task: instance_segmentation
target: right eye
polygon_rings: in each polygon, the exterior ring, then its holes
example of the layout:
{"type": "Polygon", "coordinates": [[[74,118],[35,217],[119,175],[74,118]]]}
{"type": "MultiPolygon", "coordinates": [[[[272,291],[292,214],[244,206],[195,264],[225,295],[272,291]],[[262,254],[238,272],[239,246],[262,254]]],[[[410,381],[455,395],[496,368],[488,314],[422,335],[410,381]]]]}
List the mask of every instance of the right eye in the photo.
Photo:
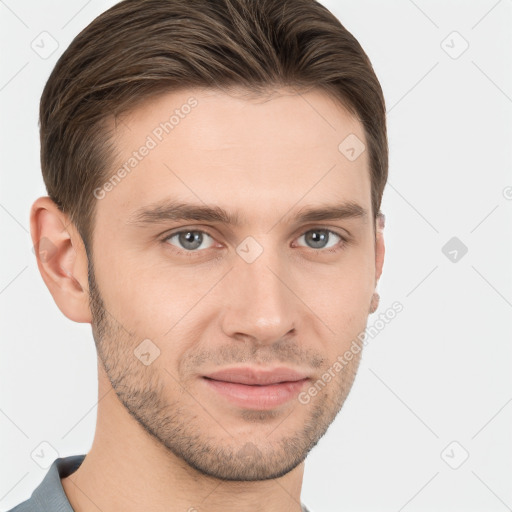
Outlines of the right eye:
{"type": "MultiPolygon", "coordinates": [[[[199,230],[182,230],[167,236],[164,241],[178,248],[187,252],[196,252],[203,244],[206,240],[206,237],[213,241],[213,238],[206,232],[199,230]]],[[[202,249],[208,249],[214,245],[211,241],[210,244],[202,249]]]]}

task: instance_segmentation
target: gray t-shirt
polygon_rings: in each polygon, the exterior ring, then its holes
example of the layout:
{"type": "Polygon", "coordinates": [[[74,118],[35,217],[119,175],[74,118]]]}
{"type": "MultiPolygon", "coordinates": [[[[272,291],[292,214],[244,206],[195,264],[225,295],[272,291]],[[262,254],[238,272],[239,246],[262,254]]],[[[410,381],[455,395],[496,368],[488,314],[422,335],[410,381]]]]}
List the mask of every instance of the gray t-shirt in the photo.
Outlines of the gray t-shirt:
{"type": "MultiPolygon", "coordinates": [[[[78,469],[86,455],[76,455],[63,458],[57,458],[52,464],[44,478],[37,488],[33,492],[30,498],[7,512],[74,512],[69,502],[62,486],[61,479],[67,477],[78,469]]],[[[306,507],[302,504],[302,512],[309,512],[306,507]]]]}

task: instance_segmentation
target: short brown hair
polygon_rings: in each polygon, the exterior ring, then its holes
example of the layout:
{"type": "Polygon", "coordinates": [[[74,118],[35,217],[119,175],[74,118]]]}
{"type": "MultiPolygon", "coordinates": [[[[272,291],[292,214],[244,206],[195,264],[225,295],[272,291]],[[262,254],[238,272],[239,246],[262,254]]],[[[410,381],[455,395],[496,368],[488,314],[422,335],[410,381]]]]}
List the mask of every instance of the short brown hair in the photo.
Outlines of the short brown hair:
{"type": "Polygon", "coordinates": [[[115,148],[107,122],[157,94],[190,87],[213,88],[241,88],[256,93],[279,87],[290,87],[302,90],[317,88],[325,91],[358,118],[364,128],[369,154],[370,167],[372,214],[375,219],[379,210],[388,173],[388,153],[385,103],[381,88],[369,59],[358,42],[329,10],[314,0],[124,0],[100,15],[77,36],[59,59],[45,86],[40,104],[41,166],[44,180],[49,196],[76,226],[87,248],[92,239],[96,198],[92,193],[113,171],[115,148]]]}

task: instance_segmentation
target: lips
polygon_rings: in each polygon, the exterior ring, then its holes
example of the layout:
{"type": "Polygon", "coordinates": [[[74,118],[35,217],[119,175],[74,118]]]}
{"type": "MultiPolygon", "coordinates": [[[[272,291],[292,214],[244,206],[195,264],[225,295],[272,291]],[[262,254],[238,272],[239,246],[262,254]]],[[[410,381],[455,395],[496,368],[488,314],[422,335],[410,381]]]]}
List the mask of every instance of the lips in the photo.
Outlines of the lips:
{"type": "Polygon", "coordinates": [[[296,382],[309,378],[306,374],[300,372],[292,369],[283,367],[271,369],[258,369],[246,367],[226,369],[218,371],[205,375],[205,378],[219,381],[249,385],[262,386],[282,383],[287,382],[296,382]]]}
{"type": "Polygon", "coordinates": [[[309,377],[305,373],[283,367],[271,369],[260,369],[245,367],[239,367],[220,370],[203,376],[203,380],[209,393],[213,393],[223,401],[227,401],[238,408],[257,410],[270,410],[292,401],[309,381],[309,377]]]}

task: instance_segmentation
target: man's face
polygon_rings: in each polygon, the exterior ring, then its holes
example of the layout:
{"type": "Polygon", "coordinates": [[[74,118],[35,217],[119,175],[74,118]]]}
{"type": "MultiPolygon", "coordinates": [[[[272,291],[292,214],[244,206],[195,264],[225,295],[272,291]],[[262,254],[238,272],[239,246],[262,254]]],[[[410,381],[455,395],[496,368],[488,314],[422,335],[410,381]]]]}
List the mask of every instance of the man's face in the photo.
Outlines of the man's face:
{"type": "Polygon", "coordinates": [[[191,90],[164,95],[135,109],[117,125],[118,168],[134,157],[114,186],[105,186],[99,196],[92,243],[94,271],[91,282],[93,330],[101,361],[118,398],[140,425],[164,446],[202,473],[229,480],[259,480],[280,477],[301,463],[335,418],[351,387],[359,363],[360,351],[338,372],[332,368],[366,326],[376,276],[368,156],[366,150],[354,161],[337,148],[350,133],[365,141],[362,125],[318,90],[301,95],[288,93],[256,101],[239,98],[212,90],[191,90]],[[176,218],[165,208],[173,202],[222,209],[239,222],[233,225],[220,218],[176,218]],[[358,204],[368,215],[303,220],[298,217],[307,210],[341,206],[349,202],[358,204]],[[307,392],[319,379],[323,382],[315,394],[307,392]],[[161,127],[178,110],[172,126],[161,127]],[[331,379],[321,378],[331,368],[331,379]]]}

